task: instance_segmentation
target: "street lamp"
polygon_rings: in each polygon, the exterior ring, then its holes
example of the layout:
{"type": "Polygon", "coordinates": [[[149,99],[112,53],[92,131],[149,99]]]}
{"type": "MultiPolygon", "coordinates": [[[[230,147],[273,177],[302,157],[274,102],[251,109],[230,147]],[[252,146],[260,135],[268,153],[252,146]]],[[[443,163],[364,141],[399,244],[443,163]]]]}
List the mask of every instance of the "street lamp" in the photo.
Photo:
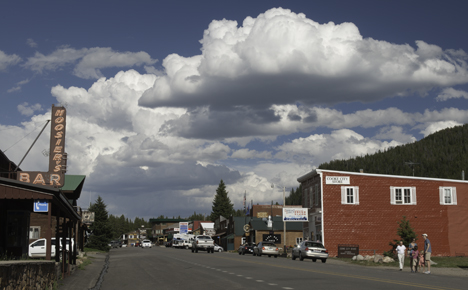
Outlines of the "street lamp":
{"type": "MultiPolygon", "coordinates": [[[[283,185],[283,211],[282,215],[283,221],[283,239],[284,247],[283,247],[285,254],[286,252],[286,220],[285,222],[284,217],[285,199],[285,188],[283,185]]],[[[271,184],[271,188],[273,189],[274,188],[274,184],[271,184]]]]}

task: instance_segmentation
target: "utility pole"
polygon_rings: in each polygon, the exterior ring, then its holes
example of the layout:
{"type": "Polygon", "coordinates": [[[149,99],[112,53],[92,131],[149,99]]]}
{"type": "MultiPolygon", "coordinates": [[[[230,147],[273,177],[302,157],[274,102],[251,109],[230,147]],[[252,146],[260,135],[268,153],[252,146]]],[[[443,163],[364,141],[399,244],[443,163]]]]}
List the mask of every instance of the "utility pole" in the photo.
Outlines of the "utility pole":
{"type": "Polygon", "coordinates": [[[414,176],[414,165],[419,164],[421,163],[417,163],[410,161],[409,162],[405,162],[406,165],[411,165],[412,166],[413,178],[414,176]]]}

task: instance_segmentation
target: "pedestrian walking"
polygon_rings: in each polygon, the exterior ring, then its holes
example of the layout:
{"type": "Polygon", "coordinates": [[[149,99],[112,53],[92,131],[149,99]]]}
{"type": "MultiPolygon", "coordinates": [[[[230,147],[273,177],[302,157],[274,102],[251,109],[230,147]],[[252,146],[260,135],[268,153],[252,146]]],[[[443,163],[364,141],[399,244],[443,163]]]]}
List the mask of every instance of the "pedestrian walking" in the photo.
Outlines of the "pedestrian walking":
{"type": "Polygon", "coordinates": [[[422,250],[421,252],[420,250],[418,262],[419,264],[419,268],[421,269],[422,267],[422,270],[423,274],[425,269],[424,258],[424,251],[422,250]]]}
{"type": "Polygon", "coordinates": [[[424,242],[424,261],[428,269],[429,270],[423,273],[428,274],[432,273],[431,272],[430,270],[431,258],[432,250],[430,241],[427,234],[424,234],[422,235],[425,241],[424,242]]]}
{"type": "Polygon", "coordinates": [[[420,252],[419,254],[418,246],[416,245],[411,252],[412,259],[411,260],[411,265],[412,269],[411,272],[413,273],[417,273],[418,271],[419,262],[419,258],[420,252]]]}
{"type": "Polygon", "coordinates": [[[416,259],[416,260],[419,259],[419,256],[414,257],[414,255],[412,253],[415,247],[417,247],[416,240],[416,238],[413,238],[412,242],[410,243],[408,247],[408,251],[410,262],[411,272],[414,272],[413,260],[416,259]]]}
{"type": "Polygon", "coordinates": [[[400,243],[397,247],[396,249],[397,251],[399,263],[400,271],[402,271],[404,264],[404,260],[406,253],[406,248],[403,244],[403,241],[400,241],[400,243]]]}

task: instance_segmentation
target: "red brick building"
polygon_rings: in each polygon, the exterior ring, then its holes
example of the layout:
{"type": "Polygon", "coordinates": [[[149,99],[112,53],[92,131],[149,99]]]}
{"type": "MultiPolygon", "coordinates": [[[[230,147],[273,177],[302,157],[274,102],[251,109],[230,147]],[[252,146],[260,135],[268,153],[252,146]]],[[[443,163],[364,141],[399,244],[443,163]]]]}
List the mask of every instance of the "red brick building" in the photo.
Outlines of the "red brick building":
{"type": "Polygon", "coordinates": [[[303,207],[309,208],[309,222],[303,224],[303,236],[312,240],[320,239],[329,250],[330,256],[337,256],[338,244],[358,244],[361,249],[375,249],[380,254],[390,249],[388,243],[399,238],[397,234],[398,223],[405,215],[418,236],[417,244],[423,245],[422,233],[427,233],[432,245],[433,256],[454,256],[462,253],[468,255],[468,181],[388,175],[372,174],[317,169],[297,179],[302,184],[303,192],[303,207]]]}

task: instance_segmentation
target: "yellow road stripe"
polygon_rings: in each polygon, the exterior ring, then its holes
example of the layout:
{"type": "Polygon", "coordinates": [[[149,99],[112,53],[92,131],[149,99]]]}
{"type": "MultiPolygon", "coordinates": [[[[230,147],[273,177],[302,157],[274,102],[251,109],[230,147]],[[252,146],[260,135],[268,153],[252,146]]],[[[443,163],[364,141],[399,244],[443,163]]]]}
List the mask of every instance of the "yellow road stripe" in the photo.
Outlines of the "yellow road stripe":
{"type": "Polygon", "coordinates": [[[461,290],[456,288],[451,288],[440,286],[435,286],[431,285],[400,281],[384,279],[365,276],[361,276],[348,274],[343,274],[332,272],[323,271],[308,269],[299,268],[280,265],[274,265],[265,263],[249,261],[231,258],[222,257],[217,255],[217,258],[228,260],[245,262],[248,263],[266,266],[270,266],[280,268],[316,273],[321,274],[337,276],[364,280],[373,281],[392,284],[402,285],[415,287],[428,289],[443,290],[461,290]]]}

